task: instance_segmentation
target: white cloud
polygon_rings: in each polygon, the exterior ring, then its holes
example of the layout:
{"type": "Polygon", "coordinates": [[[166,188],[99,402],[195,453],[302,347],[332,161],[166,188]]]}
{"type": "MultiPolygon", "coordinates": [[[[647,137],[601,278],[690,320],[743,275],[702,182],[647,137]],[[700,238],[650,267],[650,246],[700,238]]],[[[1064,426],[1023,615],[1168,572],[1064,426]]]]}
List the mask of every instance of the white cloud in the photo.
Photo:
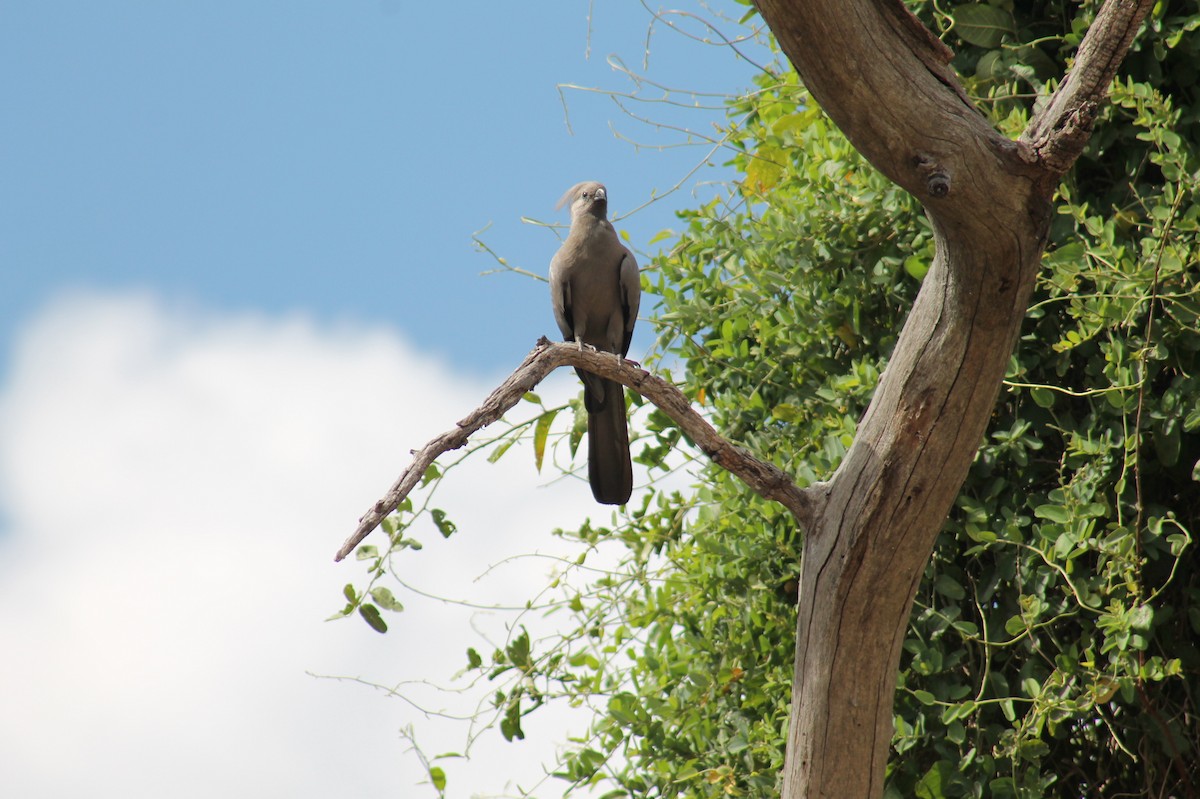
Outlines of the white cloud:
{"type": "MultiPolygon", "coordinates": [[[[408,451],[448,428],[492,388],[416,353],[388,329],[322,328],[301,317],[222,316],[166,304],[152,295],[76,294],[59,298],[32,321],[20,339],[0,402],[0,618],[4,646],[0,667],[0,795],[25,797],[432,796],[396,731],[410,723],[428,726],[410,706],[354,684],[312,678],[305,671],[386,681],[446,678],[464,663],[473,620],[497,630],[504,621],[428,600],[406,599],[407,612],[388,616],[393,630],[380,637],[356,619],[326,624],[346,581],[362,582],[362,565],[331,560],[354,521],[405,465],[408,451]]],[[[568,480],[546,487],[525,453],[513,451],[496,467],[477,461],[444,485],[440,504],[450,510],[461,531],[447,542],[426,528],[415,533],[427,546],[399,562],[421,589],[487,604],[520,601],[554,566],[549,560],[524,559],[476,582],[485,565],[519,553],[564,551],[548,531],[597,512],[584,482],[568,480]]],[[[450,763],[452,798],[502,790],[509,778],[527,784],[538,775],[556,732],[520,744],[483,744],[470,768],[450,763]]],[[[460,747],[458,726],[435,735],[429,752],[460,747]]],[[[573,377],[552,382],[549,393],[574,391],[573,377]]]]}

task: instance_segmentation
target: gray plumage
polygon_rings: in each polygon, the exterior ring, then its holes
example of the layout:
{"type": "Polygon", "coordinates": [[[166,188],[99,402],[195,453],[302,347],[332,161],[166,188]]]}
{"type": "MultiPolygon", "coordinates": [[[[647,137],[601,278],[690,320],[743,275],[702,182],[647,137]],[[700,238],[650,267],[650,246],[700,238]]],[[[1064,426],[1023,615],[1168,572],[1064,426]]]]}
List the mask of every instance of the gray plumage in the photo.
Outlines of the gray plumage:
{"type": "MultiPolygon", "coordinates": [[[[640,279],[635,257],[621,242],[607,217],[607,192],[602,183],[582,182],[569,189],[557,206],[570,205],[571,225],[567,238],[550,263],[551,300],[556,321],[564,339],[621,356],[627,356],[640,301],[640,279]]],[[[584,402],[588,415],[588,473],[593,495],[599,503],[615,505],[626,504],[632,492],[632,472],[623,386],[577,369],[584,386],[584,402]]]]}

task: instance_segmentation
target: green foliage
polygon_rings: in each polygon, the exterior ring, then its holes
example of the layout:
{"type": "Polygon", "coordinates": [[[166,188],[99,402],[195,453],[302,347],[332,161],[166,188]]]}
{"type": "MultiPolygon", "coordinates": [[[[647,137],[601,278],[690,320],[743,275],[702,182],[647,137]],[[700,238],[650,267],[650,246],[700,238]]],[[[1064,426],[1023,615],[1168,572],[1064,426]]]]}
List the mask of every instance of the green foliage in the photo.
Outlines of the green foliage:
{"type": "MultiPolygon", "coordinates": [[[[1193,540],[1200,504],[1200,21],[1193,3],[1158,3],[1113,89],[1088,150],[1061,189],[1042,274],[987,436],[925,572],[902,647],[888,797],[1044,797],[1196,795],[1200,760],[1200,570],[1193,540]]],[[[724,434],[808,483],[832,474],[848,447],[933,255],[933,236],[918,204],[868,166],[810,100],[790,71],[778,67],[730,109],[728,141],[741,182],[722,197],[681,216],[686,227],[647,275],[661,299],[659,363],[673,364],[677,380],[724,434]]],[[[549,645],[518,634],[488,660],[471,650],[467,666],[505,686],[494,695],[503,736],[518,740],[527,715],[555,697],[597,708],[594,727],[559,764],[559,776],[575,785],[608,786],[612,797],[778,797],[792,678],[796,587],[803,542],[789,515],[712,466],[691,494],[649,492],[615,530],[586,527],[565,534],[589,548],[605,540],[626,546],[623,566],[565,602],[578,626],[549,645]]],[[[915,3],[914,10],[958,51],[954,64],[998,129],[1015,138],[1076,49],[1098,6],[1096,2],[998,0],[987,3],[915,3]]],[[[641,463],[660,465],[680,436],[654,412],[641,440],[641,463]]]]}
{"type": "MultiPolygon", "coordinates": [[[[1196,63],[1200,63],[1199,21],[1179,4],[1161,4],[1114,90],[1091,147],[1062,189],[1043,274],[995,418],[920,588],[903,649],[888,792],[893,797],[1157,796],[1195,788],[1200,731],[1193,691],[1200,673],[1200,586],[1191,534],[1200,505],[1194,474],[1200,454],[1200,302],[1196,63]]],[[[846,450],[933,253],[932,234],[918,205],[865,164],[783,69],[731,109],[734,164],[745,177],[737,191],[683,215],[687,229],[653,267],[664,353],[683,363],[686,389],[724,433],[808,483],[831,473],[846,450]]],[[[582,629],[559,660],[533,658],[533,671],[554,676],[565,694],[601,707],[593,732],[563,763],[560,776],[582,785],[608,781],[622,797],[776,796],[786,734],[800,540],[788,515],[712,468],[693,498],[656,497],[617,534],[630,548],[625,573],[574,605],[582,629]]],[[[984,110],[1013,138],[1025,127],[1036,93],[1061,74],[1096,6],[1048,2],[920,6],[917,10],[959,50],[956,63],[984,110]]]]}

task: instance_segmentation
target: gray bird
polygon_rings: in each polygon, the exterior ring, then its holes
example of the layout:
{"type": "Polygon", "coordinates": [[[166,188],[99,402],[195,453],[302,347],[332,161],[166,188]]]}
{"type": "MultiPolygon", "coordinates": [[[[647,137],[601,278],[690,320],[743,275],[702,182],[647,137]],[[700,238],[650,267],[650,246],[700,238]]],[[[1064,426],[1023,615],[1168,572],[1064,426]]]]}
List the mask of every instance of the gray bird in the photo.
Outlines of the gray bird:
{"type": "MultiPolygon", "coordinates": [[[[571,205],[571,226],[568,236],[551,261],[549,280],[554,317],[565,340],[616,354],[620,359],[627,355],[640,301],[640,280],[636,259],[620,241],[607,217],[607,191],[599,182],[582,182],[569,189],[556,206],[571,205]]],[[[584,386],[584,404],[588,414],[588,473],[593,495],[601,504],[625,505],[632,493],[632,472],[623,386],[577,369],[584,386]]]]}

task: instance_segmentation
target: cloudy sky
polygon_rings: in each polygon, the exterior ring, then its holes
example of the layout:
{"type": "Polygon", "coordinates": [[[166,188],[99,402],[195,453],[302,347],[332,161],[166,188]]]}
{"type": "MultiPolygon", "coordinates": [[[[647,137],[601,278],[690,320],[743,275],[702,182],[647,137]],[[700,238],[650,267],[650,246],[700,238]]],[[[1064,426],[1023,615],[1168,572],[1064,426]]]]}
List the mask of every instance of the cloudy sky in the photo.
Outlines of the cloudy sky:
{"type": "MultiPolygon", "coordinates": [[[[361,682],[398,685],[428,708],[460,712],[462,702],[410,684],[445,681],[465,664],[464,649],[501,637],[516,616],[409,595],[384,637],[354,619],[328,624],[344,583],[362,579],[359,565],[331,560],[355,520],[404,467],[407,453],[463,416],[553,326],[544,283],[510,274],[480,276],[496,264],[471,245],[475,232],[513,265],[541,274],[558,243],[554,230],[520,220],[563,221],[552,206],[565,187],[584,178],[606,181],[617,215],[633,210],[682,181],[683,189],[619,222],[639,249],[724,171],[689,172],[708,153],[705,147],[653,148],[681,140],[675,133],[634,123],[604,94],[568,90],[569,130],[557,84],[633,91],[609,56],[640,72],[651,14],[636,0],[456,4],[381,1],[145,2],[0,2],[0,409],[0,795],[27,797],[432,797],[401,730],[413,725],[431,754],[462,749],[463,725],[446,723],[361,682]]],[[[426,529],[415,534],[427,547],[403,561],[419,590],[484,606],[518,604],[551,577],[565,548],[548,531],[599,513],[584,482],[536,474],[528,452],[513,451],[497,465],[471,464],[440,490],[461,531],[448,542],[426,529]]],[[[469,763],[447,762],[451,797],[510,795],[536,782],[563,729],[582,731],[579,718],[560,718],[517,745],[481,738],[469,763]]],[[[658,27],[653,34],[648,76],[670,87],[734,94],[749,85],[753,67],[730,53],[658,27]]],[[[642,103],[637,113],[710,132],[716,116],[642,103]]],[[[552,377],[542,394],[564,399],[577,389],[566,374],[552,377]]],[[[650,341],[644,330],[635,340],[633,357],[650,341]]]]}

